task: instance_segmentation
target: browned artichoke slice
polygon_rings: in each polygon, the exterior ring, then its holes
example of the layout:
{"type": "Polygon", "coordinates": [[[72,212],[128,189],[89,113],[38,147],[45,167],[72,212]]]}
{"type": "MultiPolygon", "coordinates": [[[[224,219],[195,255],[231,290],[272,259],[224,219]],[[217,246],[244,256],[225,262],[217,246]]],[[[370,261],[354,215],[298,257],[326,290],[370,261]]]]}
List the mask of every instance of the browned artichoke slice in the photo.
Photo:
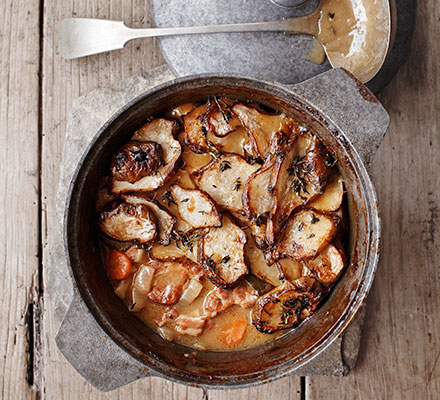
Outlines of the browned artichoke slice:
{"type": "MultiPolygon", "coordinates": [[[[162,150],[162,160],[161,165],[154,170],[149,175],[141,177],[133,183],[127,180],[119,180],[123,175],[113,176],[112,183],[112,191],[117,194],[136,191],[143,192],[153,191],[163,185],[171,176],[175,170],[181,153],[181,146],[178,140],[175,139],[173,135],[177,127],[177,122],[164,119],[154,119],[146,124],[136,132],[131,141],[149,143],[153,142],[160,146],[162,150]]],[[[125,170],[120,164],[119,169],[125,170]]],[[[129,171],[129,165],[124,168],[129,171]]]]}
{"type": "Polygon", "coordinates": [[[344,186],[342,178],[340,174],[335,174],[328,183],[324,193],[320,195],[310,203],[310,207],[318,211],[327,212],[333,212],[338,210],[342,204],[344,192],[344,186]]]}
{"type": "Polygon", "coordinates": [[[252,173],[256,171],[259,167],[258,165],[251,165],[243,158],[235,154],[224,154],[201,170],[200,174],[197,179],[199,187],[204,191],[209,194],[218,205],[233,211],[241,212],[243,209],[242,197],[245,184],[252,173]]]}
{"type": "Polygon", "coordinates": [[[334,217],[311,210],[302,210],[292,216],[288,222],[282,238],[277,249],[281,255],[290,257],[298,261],[305,260],[309,260],[316,257],[325,246],[331,241],[337,230],[337,226],[334,217]]]}
{"type": "Polygon", "coordinates": [[[135,141],[131,141],[119,149],[115,154],[112,159],[111,171],[113,178],[119,181],[126,181],[130,183],[135,183],[140,179],[156,172],[159,167],[163,164],[163,154],[161,146],[157,143],[148,141],[144,142],[135,141]]]}
{"type": "Polygon", "coordinates": [[[158,233],[156,241],[160,244],[165,245],[169,245],[173,228],[173,227],[176,222],[176,218],[158,205],[157,201],[146,199],[143,195],[139,194],[132,194],[130,195],[124,195],[123,197],[126,202],[132,204],[143,204],[147,206],[154,216],[156,220],[158,233]]]}
{"type": "Polygon", "coordinates": [[[244,231],[234,224],[227,216],[223,216],[222,222],[222,226],[218,228],[212,228],[200,239],[200,249],[199,260],[203,267],[204,273],[211,281],[214,285],[226,288],[233,286],[240,278],[248,273],[248,269],[244,259],[244,248],[247,241],[247,237],[244,231]]]}
{"type": "Polygon", "coordinates": [[[322,250],[320,254],[315,258],[307,262],[307,266],[309,270],[309,275],[313,277],[326,286],[336,282],[344,268],[344,260],[343,253],[334,246],[330,244],[322,250]]]}
{"type": "Polygon", "coordinates": [[[260,298],[257,302],[252,312],[252,324],[260,331],[264,333],[272,333],[276,331],[297,326],[306,318],[312,315],[315,311],[319,303],[321,297],[320,292],[314,280],[306,277],[303,277],[291,283],[286,281],[285,283],[269,292],[260,298]]]}
{"type": "Polygon", "coordinates": [[[178,185],[175,184],[170,186],[170,191],[177,205],[181,217],[194,228],[217,227],[221,225],[221,217],[212,199],[205,193],[198,189],[185,189],[178,185]]]}
{"type": "Polygon", "coordinates": [[[288,137],[293,136],[299,133],[299,127],[297,123],[283,114],[267,114],[259,111],[252,107],[237,103],[232,107],[232,111],[238,116],[243,126],[247,128],[250,138],[262,159],[265,159],[267,154],[270,152],[271,142],[276,139],[277,133],[281,132],[285,133],[288,137]]]}
{"type": "Polygon", "coordinates": [[[157,232],[155,219],[147,206],[142,204],[135,205],[133,204],[123,203],[111,210],[100,213],[99,227],[107,235],[112,238],[121,241],[133,241],[139,243],[148,243],[155,239],[157,232]]]}

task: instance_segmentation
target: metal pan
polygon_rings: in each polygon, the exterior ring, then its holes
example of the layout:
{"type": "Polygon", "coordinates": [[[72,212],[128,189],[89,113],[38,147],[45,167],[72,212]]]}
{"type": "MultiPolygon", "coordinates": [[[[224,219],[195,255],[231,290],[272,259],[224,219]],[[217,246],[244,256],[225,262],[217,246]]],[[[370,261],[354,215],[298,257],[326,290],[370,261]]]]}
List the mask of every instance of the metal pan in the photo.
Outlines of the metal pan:
{"type": "MultiPolygon", "coordinates": [[[[380,225],[375,191],[366,169],[387,129],[389,120],[386,112],[371,92],[347,72],[337,68],[295,86],[288,86],[247,78],[227,75],[215,76],[206,75],[183,78],[165,84],[144,93],[125,106],[104,125],[90,144],[79,164],[71,184],[65,215],[65,246],[70,268],[78,289],[89,310],[110,338],[126,352],[145,366],[144,375],[160,376],[182,383],[213,388],[240,387],[266,382],[292,373],[319,355],[344,332],[365,300],[375,275],[379,252],[380,225]],[[205,99],[214,95],[254,101],[295,117],[311,128],[336,155],[347,187],[351,230],[348,256],[349,266],[330,296],[314,316],[289,333],[269,343],[248,350],[227,352],[197,351],[178,344],[165,341],[132,314],[114,293],[111,284],[106,278],[98,243],[95,207],[98,183],[108,170],[112,153],[132,135],[149,117],[158,115],[176,105],[205,99]]],[[[70,360],[76,359],[82,369],[86,372],[88,343],[78,338],[75,347],[62,353],[70,360]]],[[[68,315],[76,310],[71,307],[57,339],[63,336],[63,332],[76,329],[68,315]]],[[[105,339],[95,344],[105,349],[105,339]]],[[[118,354],[114,354],[113,365],[117,365],[118,354]]],[[[103,364],[101,373],[112,367],[103,364]]]]}

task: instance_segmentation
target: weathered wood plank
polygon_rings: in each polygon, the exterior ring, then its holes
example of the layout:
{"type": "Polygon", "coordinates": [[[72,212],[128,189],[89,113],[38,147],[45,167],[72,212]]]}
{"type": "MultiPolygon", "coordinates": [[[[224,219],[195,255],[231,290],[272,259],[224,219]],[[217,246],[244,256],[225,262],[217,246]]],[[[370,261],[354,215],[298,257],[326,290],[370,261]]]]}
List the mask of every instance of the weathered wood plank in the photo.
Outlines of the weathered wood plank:
{"type": "Polygon", "coordinates": [[[288,377],[266,384],[244,389],[222,391],[210,390],[208,392],[208,398],[211,400],[243,400],[266,399],[300,400],[301,396],[301,383],[299,377],[288,377]]]}
{"type": "Polygon", "coordinates": [[[374,162],[373,175],[379,197],[383,226],[383,236],[381,260],[373,288],[368,301],[366,322],[361,347],[361,356],[356,369],[347,378],[307,378],[306,399],[438,399],[440,395],[440,299],[438,295],[440,288],[440,214],[439,210],[440,188],[440,134],[440,95],[439,91],[440,75],[438,38],[440,34],[440,8],[437,1],[419,2],[416,31],[409,59],[380,98],[391,115],[391,127],[374,162]]]}
{"type": "MultiPolygon", "coordinates": [[[[64,140],[67,117],[74,100],[81,95],[101,86],[111,87],[114,83],[164,63],[154,40],[145,40],[129,43],[123,51],[99,55],[80,60],[64,61],[56,52],[56,25],[63,17],[84,17],[109,18],[124,20],[129,25],[135,27],[146,27],[150,25],[148,7],[148,1],[77,1],[47,2],[44,13],[43,92],[43,108],[42,181],[44,221],[43,232],[44,253],[43,257],[45,277],[51,276],[48,270],[51,266],[48,262],[53,251],[58,237],[53,228],[56,224],[55,219],[56,193],[58,185],[59,167],[64,140]]],[[[43,374],[44,396],[50,399],[80,399],[91,398],[96,399],[121,398],[128,399],[149,398],[153,399],[166,398],[202,398],[202,390],[189,388],[156,378],[142,380],[110,393],[100,393],[83,380],[64,359],[57,349],[54,340],[55,335],[65,310],[55,310],[53,298],[57,295],[53,292],[56,285],[45,279],[45,305],[43,319],[43,374]]]]}
{"type": "Polygon", "coordinates": [[[0,2],[0,135],[1,139],[0,154],[0,280],[1,286],[0,307],[0,341],[2,348],[2,357],[0,358],[1,398],[33,398],[35,394],[29,385],[33,383],[34,373],[29,352],[32,352],[32,335],[28,335],[32,328],[32,302],[37,298],[33,295],[38,289],[38,272],[39,264],[38,247],[39,151],[39,47],[39,0],[19,1],[7,0],[0,2]]]}

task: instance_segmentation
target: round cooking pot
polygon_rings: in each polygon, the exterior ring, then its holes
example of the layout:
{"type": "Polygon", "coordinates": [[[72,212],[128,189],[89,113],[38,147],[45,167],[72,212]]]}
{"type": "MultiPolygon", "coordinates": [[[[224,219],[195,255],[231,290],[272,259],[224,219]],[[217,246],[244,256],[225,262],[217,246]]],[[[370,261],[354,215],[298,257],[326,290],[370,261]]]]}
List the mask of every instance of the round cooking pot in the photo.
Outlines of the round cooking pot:
{"type": "MultiPolygon", "coordinates": [[[[106,333],[123,350],[114,351],[107,357],[109,365],[102,365],[101,374],[113,374],[112,369],[129,369],[127,360],[135,358],[140,366],[138,376],[152,375],[164,377],[181,383],[214,388],[247,386],[272,380],[292,373],[323,352],[336,339],[342,335],[365,300],[373,280],[378,260],[380,227],[375,190],[366,169],[388,126],[388,115],[368,89],[344,70],[336,69],[292,87],[236,76],[192,76],[167,83],[143,93],[121,109],[102,127],[88,147],[77,169],[72,181],[65,214],[65,243],[68,259],[77,288],[88,309],[106,333]],[[108,173],[111,156],[148,118],[156,116],[179,104],[204,100],[210,96],[223,96],[240,100],[251,100],[293,117],[316,133],[328,148],[335,153],[346,186],[350,219],[350,238],[347,255],[348,265],[344,274],[329,296],[312,318],[305,321],[297,328],[271,342],[252,349],[226,352],[212,351],[198,351],[163,339],[129,311],[116,295],[106,275],[99,247],[95,208],[98,186],[102,177],[108,173]]],[[[75,348],[70,350],[70,356],[81,354],[81,362],[87,366],[87,353],[99,348],[101,352],[108,352],[108,340],[89,338],[89,343],[75,341],[75,348]]],[[[64,328],[65,338],[67,328],[71,339],[82,329],[81,325],[67,321],[64,328]]],[[[79,306],[72,306],[69,313],[79,312],[79,306]]],[[[58,334],[57,342],[63,342],[58,334]]]]}

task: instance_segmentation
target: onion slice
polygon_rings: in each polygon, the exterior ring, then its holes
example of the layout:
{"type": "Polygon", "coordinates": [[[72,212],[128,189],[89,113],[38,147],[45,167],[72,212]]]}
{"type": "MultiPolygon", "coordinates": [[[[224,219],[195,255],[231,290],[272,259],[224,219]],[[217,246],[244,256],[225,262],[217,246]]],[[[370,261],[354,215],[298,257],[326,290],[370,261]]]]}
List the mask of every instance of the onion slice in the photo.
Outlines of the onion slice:
{"type": "Polygon", "coordinates": [[[133,278],[133,282],[131,292],[131,299],[130,310],[133,312],[138,312],[148,304],[147,295],[150,292],[155,269],[150,266],[145,265],[141,265],[139,269],[136,273],[133,278]]]}
{"type": "Polygon", "coordinates": [[[191,279],[190,283],[184,291],[179,301],[176,305],[176,308],[181,308],[186,306],[192,303],[199,295],[203,287],[203,286],[199,281],[195,279],[191,279]]]}

